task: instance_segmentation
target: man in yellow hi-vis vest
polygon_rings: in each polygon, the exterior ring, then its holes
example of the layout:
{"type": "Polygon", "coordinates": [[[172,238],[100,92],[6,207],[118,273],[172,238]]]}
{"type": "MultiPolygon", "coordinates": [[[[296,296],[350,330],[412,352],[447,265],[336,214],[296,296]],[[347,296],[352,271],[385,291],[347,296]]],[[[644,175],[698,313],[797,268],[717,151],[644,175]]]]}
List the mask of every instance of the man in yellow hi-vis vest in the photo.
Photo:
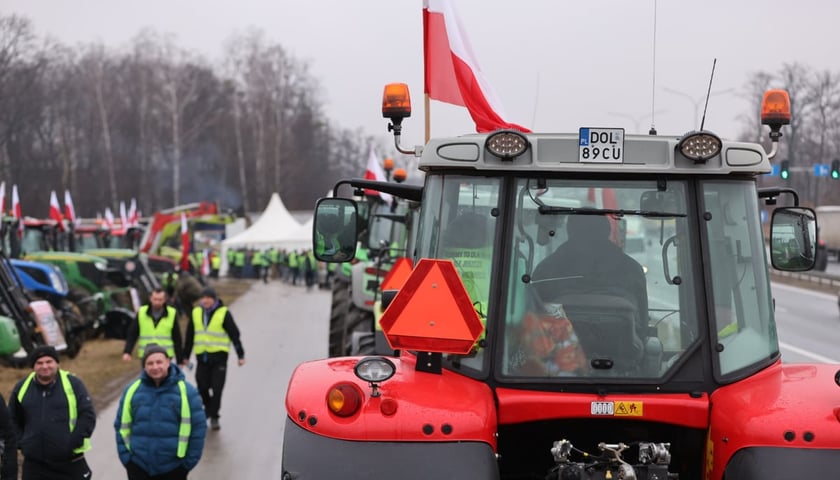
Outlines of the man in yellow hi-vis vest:
{"type": "Polygon", "coordinates": [[[12,421],[18,433],[19,447],[23,454],[22,479],[88,480],[91,473],[84,457],[84,452],[90,449],[90,439],[96,423],[96,416],[91,399],[85,386],[79,378],[59,368],[59,355],[52,346],[39,346],[29,355],[34,371],[15,385],[9,400],[9,409],[12,421]]]}
{"type": "Polygon", "coordinates": [[[196,383],[204,404],[206,415],[210,420],[212,430],[220,430],[219,415],[222,392],[225,383],[229,351],[232,343],[238,356],[238,366],[245,365],[245,356],[238,327],[228,309],[217,296],[212,288],[207,287],[202,292],[199,299],[199,305],[192,310],[191,320],[188,324],[186,334],[183,365],[187,364],[191,353],[194,347],[197,364],[196,373],[196,383]]]}
{"type": "Polygon", "coordinates": [[[155,288],[149,296],[149,303],[140,307],[134,320],[127,330],[126,341],[122,358],[125,361],[130,361],[133,348],[137,344],[137,357],[142,359],[146,345],[153,343],[157,344],[165,348],[170,358],[174,358],[180,364],[183,358],[182,351],[182,341],[181,332],[178,326],[176,308],[167,304],[166,292],[161,288],[155,288]]]}

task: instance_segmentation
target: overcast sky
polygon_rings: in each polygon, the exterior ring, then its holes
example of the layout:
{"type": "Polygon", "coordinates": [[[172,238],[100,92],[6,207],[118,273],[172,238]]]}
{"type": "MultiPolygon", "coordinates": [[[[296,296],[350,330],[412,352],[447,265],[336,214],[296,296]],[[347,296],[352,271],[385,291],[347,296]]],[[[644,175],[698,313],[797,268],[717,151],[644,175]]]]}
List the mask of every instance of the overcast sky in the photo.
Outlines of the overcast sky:
{"type": "MultiPolygon", "coordinates": [[[[630,133],[649,129],[653,110],[659,134],[680,134],[694,128],[694,112],[701,109],[714,58],[718,63],[705,127],[727,138],[739,134],[747,102],[740,96],[749,74],[759,71],[778,72],[785,63],[797,62],[815,69],[840,73],[840,27],[840,0],[709,0],[694,2],[679,0],[456,0],[456,7],[483,71],[505,107],[505,119],[539,131],[576,131],[580,126],[623,127],[630,133]],[[654,84],[654,15],[656,19],[655,89],[654,84]]],[[[414,114],[404,122],[403,146],[423,142],[422,0],[1,0],[0,14],[18,13],[31,19],[38,35],[48,35],[70,45],[100,40],[112,48],[122,48],[144,27],[175,34],[178,44],[218,62],[225,39],[254,27],[263,30],[269,40],[280,44],[297,59],[307,62],[323,88],[327,113],[341,128],[359,128],[388,142],[387,123],[380,115],[382,88],[389,82],[406,82],[411,89],[414,114]]],[[[432,136],[473,133],[475,127],[464,109],[432,101],[432,136]]]]}

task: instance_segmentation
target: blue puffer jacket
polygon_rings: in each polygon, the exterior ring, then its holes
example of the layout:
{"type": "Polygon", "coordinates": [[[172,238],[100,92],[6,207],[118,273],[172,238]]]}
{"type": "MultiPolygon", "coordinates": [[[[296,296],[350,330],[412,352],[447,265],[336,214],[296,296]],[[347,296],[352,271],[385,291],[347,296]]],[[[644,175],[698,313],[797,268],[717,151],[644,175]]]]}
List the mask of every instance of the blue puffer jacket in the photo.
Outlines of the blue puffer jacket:
{"type": "Polygon", "coordinates": [[[132,422],[130,438],[130,452],[119,432],[121,424],[123,404],[128,388],[122,394],[114,423],[118,453],[123,466],[132,461],[150,476],[160,475],[182,467],[189,471],[197,465],[202,454],[207,426],[201,398],[193,385],[186,383],[188,400],[191,412],[191,431],[186,456],[179,459],[177,455],[180,421],[181,397],[178,381],[185,378],[182,372],[175,364],[171,364],[167,378],[157,387],[145,371],[141,372],[141,383],[131,399],[132,422]]]}

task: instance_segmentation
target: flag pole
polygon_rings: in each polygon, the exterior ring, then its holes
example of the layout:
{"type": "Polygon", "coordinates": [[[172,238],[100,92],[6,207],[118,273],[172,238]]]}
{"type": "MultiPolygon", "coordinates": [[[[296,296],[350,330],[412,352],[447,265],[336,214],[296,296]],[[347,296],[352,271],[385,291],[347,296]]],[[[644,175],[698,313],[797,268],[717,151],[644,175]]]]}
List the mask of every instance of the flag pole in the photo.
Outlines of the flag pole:
{"type": "Polygon", "coordinates": [[[430,97],[427,92],[424,96],[424,108],[425,116],[424,120],[425,128],[425,136],[424,145],[428,143],[430,139],[430,97]]]}

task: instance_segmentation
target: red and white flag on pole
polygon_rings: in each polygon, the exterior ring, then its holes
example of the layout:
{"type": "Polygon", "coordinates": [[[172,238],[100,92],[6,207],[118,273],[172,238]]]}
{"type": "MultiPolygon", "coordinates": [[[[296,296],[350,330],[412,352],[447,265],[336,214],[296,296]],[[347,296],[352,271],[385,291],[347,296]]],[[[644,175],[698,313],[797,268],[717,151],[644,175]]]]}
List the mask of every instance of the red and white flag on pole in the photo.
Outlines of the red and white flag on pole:
{"type": "Polygon", "coordinates": [[[211,251],[208,249],[204,249],[202,257],[202,262],[200,271],[202,276],[209,276],[211,271],[210,262],[211,251]]]}
{"type": "Polygon", "coordinates": [[[64,209],[65,217],[71,225],[77,225],[77,219],[74,206],[69,190],[65,190],[64,201],[64,209]]]}
{"type": "Polygon", "coordinates": [[[181,270],[185,272],[190,270],[190,261],[189,257],[190,249],[189,234],[186,216],[182,211],[181,216],[181,237],[182,249],[180,262],[181,270]]]}
{"type": "Polygon", "coordinates": [[[53,190],[50,195],[49,218],[55,220],[60,231],[66,231],[66,227],[64,223],[64,220],[58,200],[56,192],[53,190]]]}
{"type": "Polygon", "coordinates": [[[23,239],[24,227],[24,223],[17,185],[15,183],[12,188],[12,201],[13,217],[18,220],[18,237],[23,239]]]}
{"type": "Polygon", "coordinates": [[[526,128],[506,121],[502,118],[503,110],[495,93],[479,67],[476,57],[455,10],[454,0],[423,0],[423,9],[425,82],[424,91],[430,98],[443,102],[466,107],[476,126],[476,131],[481,133],[502,129],[513,129],[525,132],[531,132],[526,128]]]}
{"type": "MultiPolygon", "coordinates": [[[[381,160],[376,154],[375,148],[371,144],[369,157],[364,176],[365,180],[387,181],[381,162],[381,160]]],[[[390,203],[392,198],[390,194],[379,192],[374,190],[366,189],[365,192],[366,195],[379,195],[386,203],[390,203]]]]}
{"type": "Polygon", "coordinates": [[[128,219],[125,205],[124,201],[120,201],[119,207],[120,211],[120,220],[121,222],[120,227],[120,231],[126,232],[128,225],[128,219]]]}
{"type": "Polygon", "coordinates": [[[6,214],[6,210],[5,209],[6,205],[5,188],[5,182],[0,182],[0,221],[2,221],[6,214]]]}
{"type": "Polygon", "coordinates": [[[139,225],[138,214],[135,198],[132,198],[131,201],[128,212],[128,227],[135,227],[139,225]]]}
{"type": "Polygon", "coordinates": [[[112,229],[114,225],[114,216],[112,212],[109,207],[106,207],[104,212],[103,227],[108,230],[112,229]]]}

